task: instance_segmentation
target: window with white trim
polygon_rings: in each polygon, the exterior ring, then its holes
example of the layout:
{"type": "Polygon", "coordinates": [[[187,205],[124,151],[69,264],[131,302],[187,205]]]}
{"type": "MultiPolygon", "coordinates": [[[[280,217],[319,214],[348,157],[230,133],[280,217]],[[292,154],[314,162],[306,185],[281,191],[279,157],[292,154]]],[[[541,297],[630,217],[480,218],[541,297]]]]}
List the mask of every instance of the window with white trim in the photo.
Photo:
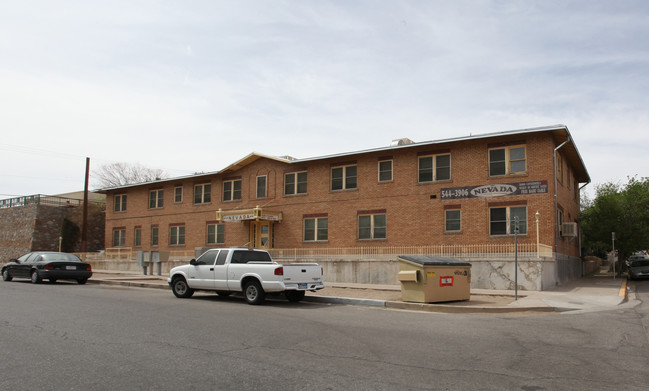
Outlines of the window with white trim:
{"type": "Polygon", "coordinates": [[[127,195],[125,194],[119,194],[114,196],[114,212],[121,212],[126,211],[126,207],[127,195]]]}
{"type": "Polygon", "coordinates": [[[331,171],[331,191],[340,190],[357,189],[357,165],[347,165],[343,166],[333,167],[331,171]]]}
{"type": "Polygon", "coordinates": [[[386,214],[367,214],[358,216],[358,240],[369,240],[386,239],[387,237],[386,214]]]}
{"type": "Polygon", "coordinates": [[[284,192],[285,195],[307,194],[307,178],[308,176],[306,171],[302,171],[298,172],[285,173],[284,192]]]}
{"type": "Polygon", "coordinates": [[[516,145],[518,146],[512,146],[489,149],[489,176],[500,176],[524,173],[526,172],[526,146],[516,145]]]}
{"type": "Polygon", "coordinates": [[[171,226],[169,236],[169,246],[180,246],[185,245],[185,225],[178,225],[176,226],[171,226]]]}
{"type": "Polygon", "coordinates": [[[158,246],[159,244],[159,227],[157,226],[152,226],[151,229],[151,245],[154,246],[158,246]]]}
{"type": "Polygon", "coordinates": [[[162,208],[164,204],[163,205],[164,196],[164,192],[161,188],[156,190],[151,190],[149,194],[149,209],[151,209],[162,208]]]}
{"type": "Polygon", "coordinates": [[[519,229],[518,234],[522,235],[527,234],[527,206],[509,206],[507,207],[498,207],[490,208],[490,235],[494,236],[505,235],[514,235],[516,224],[516,218],[518,218],[518,227],[519,229]]]}
{"type": "Polygon", "coordinates": [[[242,182],[240,178],[235,180],[228,180],[223,182],[223,201],[232,201],[241,200],[242,194],[242,182]]]}
{"type": "Polygon", "coordinates": [[[113,229],[113,247],[125,247],[126,234],[126,230],[124,229],[113,229]]]}
{"type": "Polygon", "coordinates": [[[304,241],[328,241],[328,217],[317,217],[315,218],[304,218],[304,241]]]}
{"type": "Polygon", "coordinates": [[[215,244],[225,244],[225,224],[207,224],[207,237],[206,242],[208,245],[215,244]]]}
{"type": "Polygon", "coordinates": [[[445,232],[461,232],[461,209],[449,209],[445,211],[445,232]]]}
{"type": "Polygon", "coordinates": [[[383,160],[378,162],[378,182],[389,182],[393,180],[393,160],[383,160]]]}
{"type": "Polygon", "coordinates": [[[142,231],[142,229],[138,227],[134,229],[134,246],[137,247],[141,247],[142,231]]]}
{"type": "Polygon", "coordinates": [[[183,199],[183,188],[182,186],[178,186],[174,188],[174,203],[182,203],[183,199]]]}
{"type": "Polygon", "coordinates": [[[419,164],[418,169],[418,179],[419,183],[432,182],[436,181],[449,180],[451,179],[451,155],[447,153],[448,154],[444,154],[425,156],[421,156],[418,160],[419,164]]]}
{"type": "Polygon", "coordinates": [[[198,184],[194,186],[194,204],[207,204],[211,202],[211,183],[205,183],[203,184],[198,184]]]}

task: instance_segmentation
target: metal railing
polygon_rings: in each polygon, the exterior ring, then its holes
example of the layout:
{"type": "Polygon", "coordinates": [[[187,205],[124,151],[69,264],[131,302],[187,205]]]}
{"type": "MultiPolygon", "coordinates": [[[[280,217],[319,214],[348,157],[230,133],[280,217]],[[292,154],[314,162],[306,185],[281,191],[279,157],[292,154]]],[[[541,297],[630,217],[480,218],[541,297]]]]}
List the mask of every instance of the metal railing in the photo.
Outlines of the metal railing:
{"type": "MultiPolygon", "coordinates": [[[[78,199],[65,197],[51,196],[40,194],[35,194],[37,195],[23,196],[0,200],[0,208],[7,208],[20,207],[34,204],[51,206],[62,207],[78,207],[82,205],[83,201],[78,199]]],[[[90,201],[95,203],[98,201],[90,201]]]]}

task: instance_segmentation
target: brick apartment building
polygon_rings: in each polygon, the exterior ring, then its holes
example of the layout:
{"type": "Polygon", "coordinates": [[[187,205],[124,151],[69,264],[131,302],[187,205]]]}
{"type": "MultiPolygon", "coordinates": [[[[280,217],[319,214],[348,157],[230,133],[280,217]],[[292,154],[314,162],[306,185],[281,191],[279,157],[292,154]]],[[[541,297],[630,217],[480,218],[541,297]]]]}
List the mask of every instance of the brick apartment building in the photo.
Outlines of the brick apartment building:
{"type": "Polygon", "coordinates": [[[209,247],[244,246],[269,249],[342,248],[365,247],[455,245],[467,246],[511,243],[517,219],[519,228],[518,243],[534,245],[539,243],[551,249],[554,259],[577,259],[581,253],[578,232],[580,187],[590,182],[589,175],[566,125],[501,132],[426,142],[413,142],[407,139],[396,140],[388,147],[313,158],[272,157],[254,153],[218,172],[209,173],[99,190],[107,196],[106,227],[106,247],[129,247],[135,250],[190,250],[209,247]]]}

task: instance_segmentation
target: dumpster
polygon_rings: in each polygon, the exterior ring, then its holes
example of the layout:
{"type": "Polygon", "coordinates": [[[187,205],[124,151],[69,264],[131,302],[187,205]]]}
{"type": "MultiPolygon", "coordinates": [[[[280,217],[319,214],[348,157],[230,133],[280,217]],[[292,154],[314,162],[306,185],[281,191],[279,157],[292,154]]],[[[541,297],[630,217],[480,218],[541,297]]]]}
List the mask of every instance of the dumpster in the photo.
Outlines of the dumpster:
{"type": "Polygon", "coordinates": [[[457,259],[427,256],[398,256],[399,270],[398,278],[401,284],[402,300],[408,302],[428,303],[469,300],[470,296],[471,264],[457,259]]]}

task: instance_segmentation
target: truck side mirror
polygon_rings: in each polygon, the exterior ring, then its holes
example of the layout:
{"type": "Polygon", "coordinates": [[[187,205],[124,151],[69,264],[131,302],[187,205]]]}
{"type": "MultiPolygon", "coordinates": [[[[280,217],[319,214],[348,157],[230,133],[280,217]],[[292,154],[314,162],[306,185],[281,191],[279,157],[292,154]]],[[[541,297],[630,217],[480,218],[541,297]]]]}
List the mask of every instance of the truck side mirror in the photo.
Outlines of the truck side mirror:
{"type": "Polygon", "coordinates": [[[198,262],[197,264],[196,259],[191,259],[189,263],[194,266],[198,265],[198,262]]]}

